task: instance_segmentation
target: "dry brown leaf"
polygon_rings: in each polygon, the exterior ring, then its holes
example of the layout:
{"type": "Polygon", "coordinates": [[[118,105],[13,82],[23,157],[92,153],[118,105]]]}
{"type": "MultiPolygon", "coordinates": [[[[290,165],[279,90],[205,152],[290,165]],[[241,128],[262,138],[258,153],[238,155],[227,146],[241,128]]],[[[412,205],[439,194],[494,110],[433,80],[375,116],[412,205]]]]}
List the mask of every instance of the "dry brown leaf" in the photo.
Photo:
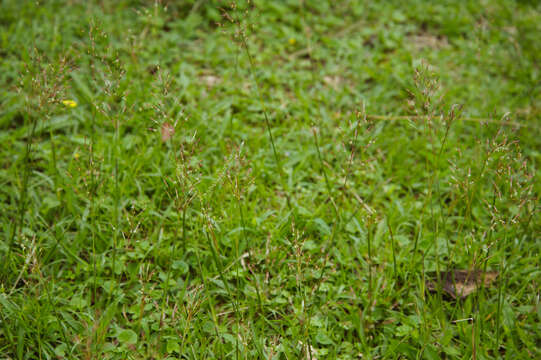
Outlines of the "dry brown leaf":
{"type": "Polygon", "coordinates": [[[419,51],[427,48],[432,49],[436,49],[436,50],[448,47],[449,44],[447,38],[444,36],[438,36],[427,33],[420,33],[422,34],[417,34],[409,36],[408,41],[413,47],[415,49],[419,51]]]}
{"type": "MultiPolygon", "coordinates": [[[[490,286],[497,277],[499,273],[496,271],[483,272],[482,270],[459,270],[456,269],[440,273],[441,285],[442,292],[443,291],[454,299],[460,298],[464,298],[471,294],[483,286],[486,287],[490,286]]],[[[431,279],[427,281],[427,288],[431,291],[437,291],[438,289],[437,281],[438,281],[437,273],[433,272],[426,275],[431,279]]]]}
{"type": "Polygon", "coordinates": [[[332,87],[333,89],[337,90],[339,87],[344,81],[344,79],[339,76],[324,76],[323,79],[324,83],[328,86],[332,87]]]}
{"type": "Polygon", "coordinates": [[[209,74],[201,76],[202,81],[209,87],[211,88],[220,83],[221,81],[221,79],[214,75],[209,74]]]}

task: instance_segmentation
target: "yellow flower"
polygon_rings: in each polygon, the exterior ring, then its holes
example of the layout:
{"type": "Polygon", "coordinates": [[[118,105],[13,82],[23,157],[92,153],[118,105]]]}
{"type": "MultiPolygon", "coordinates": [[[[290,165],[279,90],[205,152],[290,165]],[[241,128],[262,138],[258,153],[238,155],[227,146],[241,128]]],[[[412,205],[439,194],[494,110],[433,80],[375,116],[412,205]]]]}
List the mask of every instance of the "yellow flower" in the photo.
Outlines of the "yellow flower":
{"type": "Polygon", "coordinates": [[[294,38],[290,38],[288,41],[290,45],[295,45],[296,43],[296,39],[294,38]]]}
{"type": "Polygon", "coordinates": [[[77,102],[73,100],[63,100],[62,103],[64,105],[67,107],[74,108],[77,106],[77,102]]]}
{"type": "Polygon", "coordinates": [[[76,161],[77,160],[80,158],[80,154],[77,152],[76,151],[73,155],[76,161]]]}

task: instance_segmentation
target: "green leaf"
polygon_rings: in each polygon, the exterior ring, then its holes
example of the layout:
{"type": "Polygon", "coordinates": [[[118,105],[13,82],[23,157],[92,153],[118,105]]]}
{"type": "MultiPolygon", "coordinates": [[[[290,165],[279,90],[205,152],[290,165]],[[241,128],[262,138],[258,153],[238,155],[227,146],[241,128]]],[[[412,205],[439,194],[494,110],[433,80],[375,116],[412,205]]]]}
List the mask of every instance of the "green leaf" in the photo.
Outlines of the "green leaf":
{"type": "Polygon", "coordinates": [[[319,331],[316,336],[316,340],[319,344],[326,345],[332,345],[333,343],[332,339],[323,331],[319,331]]]}
{"type": "Polygon", "coordinates": [[[55,355],[59,358],[64,358],[66,354],[67,349],[67,345],[63,343],[55,347],[54,351],[55,355]]]}
{"type": "Polygon", "coordinates": [[[189,270],[189,267],[187,263],[181,260],[176,260],[178,261],[174,261],[172,265],[173,269],[178,270],[179,270],[180,274],[182,275],[186,274],[189,270]]]}
{"type": "Polygon", "coordinates": [[[84,308],[87,306],[88,302],[85,298],[78,296],[74,296],[70,301],[70,305],[74,307],[79,310],[84,308]]]}
{"type": "Polygon", "coordinates": [[[180,353],[180,346],[177,341],[173,340],[167,340],[167,352],[170,353],[174,352],[179,353],[180,353]]]}
{"type": "Polygon", "coordinates": [[[396,329],[396,334],[398,337],[402,337],[412,334],[410,333],[414,330],[410,325],[406,324],[405,324],[398,326],[396,329]]]}
{"type": "Polygon", "coordinates": [[[228,333],[224,333],[222,336],[227,342],[231,344],[235,344],[237,340],[236,339],[234,336],[228,333]]]}
{"type": "Polygon", "coordinates": [[[129,329],[125,329],[120,331],[117,335],[117,339],[121,344],[126,345],[132,345],[137,343],[137,335],[133,330],[129,329]]]}

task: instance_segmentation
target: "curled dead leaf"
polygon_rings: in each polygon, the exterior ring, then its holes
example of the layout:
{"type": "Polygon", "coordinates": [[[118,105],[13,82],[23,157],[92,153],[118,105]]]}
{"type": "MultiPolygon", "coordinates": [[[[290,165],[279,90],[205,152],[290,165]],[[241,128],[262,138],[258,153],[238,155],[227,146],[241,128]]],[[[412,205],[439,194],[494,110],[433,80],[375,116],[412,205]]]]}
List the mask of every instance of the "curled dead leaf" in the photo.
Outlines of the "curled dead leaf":
{"type": "MultiPolygon", "coordinates": [[[[441,290],[454,299],[460,298],[463,299],[477,290],[481,287],[487,287],[491,285],[498,276],[498,271],[491,271],[485,272],[481,270],[460,270],[454,269],[446,272],[440,272],[441,290]]],[[[425,283],[428,290],[433,292],[438,291],[438,277],[436,272],[427,273],[429,280],[425,283]]]]}

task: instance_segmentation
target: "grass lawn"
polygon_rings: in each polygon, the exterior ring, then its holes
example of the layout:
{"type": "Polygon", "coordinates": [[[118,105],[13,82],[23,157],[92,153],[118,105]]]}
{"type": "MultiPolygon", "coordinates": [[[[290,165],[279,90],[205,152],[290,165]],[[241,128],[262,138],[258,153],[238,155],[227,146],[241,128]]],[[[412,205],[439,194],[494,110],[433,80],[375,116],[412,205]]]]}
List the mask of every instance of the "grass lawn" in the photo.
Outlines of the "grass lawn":
{"type": "Polygon", "coordinates": [[[236,1],[198,0],[164,1],[2,0],[0,12],[0,359],[532,359],[541,357],[541,219],[538,202],[541,191],[541,5],[536,1],[331,1],[236,1]],[[476,276],[467,292],[460,293],[456,269],[476,276]]]}

